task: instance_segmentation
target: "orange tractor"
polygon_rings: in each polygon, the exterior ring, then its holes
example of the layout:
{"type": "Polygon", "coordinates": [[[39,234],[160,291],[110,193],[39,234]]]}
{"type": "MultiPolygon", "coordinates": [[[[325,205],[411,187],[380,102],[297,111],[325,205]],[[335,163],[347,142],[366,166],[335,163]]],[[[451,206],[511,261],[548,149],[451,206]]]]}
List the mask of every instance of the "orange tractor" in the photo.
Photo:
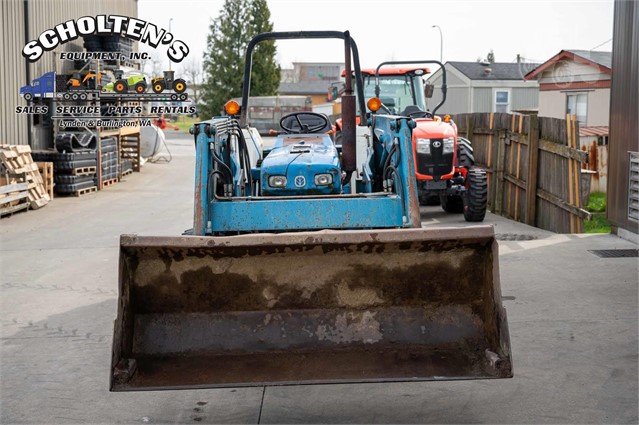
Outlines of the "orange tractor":
{"type": "MultiPolygon", "coordinates": [[[[368,106],[372,113],[371,120],[377,114],[391,115],[412,118],[415,126],[412,135],[412,143],[420,205],[425,205],[438,198],[443,209],[449,213],[463,213],[466,221],[477,222],[483,221],[486,212],[487,200],[487,184],[486,171],[474,166],[474,158],[471,141],[457,135],[457,127],[448,114],[443,118],[435,115],[446,99],[446,70],[439,61],[392,61],[382,63],[375,69],[361,69],[362,77],[364,81],[364,96],[369,99],[368,106]],[[424,84],[423,76],[430,72],[428,68],[420,67],[383,68],[388,65],[411,65],[433,63],[442,67],[442,99],[430,112],[425,101],[433,96],[434,85],[424,84]]],[[[339,147],[341,139],[342,121],[338,119],[335,124],[335,143],[339,147]]],[[[380,186],[384,182],[372,182],[380,186]]]]}

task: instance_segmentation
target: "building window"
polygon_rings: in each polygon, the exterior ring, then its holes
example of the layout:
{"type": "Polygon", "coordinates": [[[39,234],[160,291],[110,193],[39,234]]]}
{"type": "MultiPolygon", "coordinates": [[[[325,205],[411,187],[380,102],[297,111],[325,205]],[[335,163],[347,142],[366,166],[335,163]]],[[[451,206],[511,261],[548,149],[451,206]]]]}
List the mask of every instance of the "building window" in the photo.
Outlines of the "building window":
{"type": "Polygon", "coordinates": [[[494,111],[498,113],[510,113],[510,90],[494,90],[494,111]]]}
{"type": "Polygon", "coordinates": [[[587,122],[587,93],[581,93],[579,94],[567,94],[567,99],[566,114],[575,114],[580,125],[585,126],[587,122]]]}

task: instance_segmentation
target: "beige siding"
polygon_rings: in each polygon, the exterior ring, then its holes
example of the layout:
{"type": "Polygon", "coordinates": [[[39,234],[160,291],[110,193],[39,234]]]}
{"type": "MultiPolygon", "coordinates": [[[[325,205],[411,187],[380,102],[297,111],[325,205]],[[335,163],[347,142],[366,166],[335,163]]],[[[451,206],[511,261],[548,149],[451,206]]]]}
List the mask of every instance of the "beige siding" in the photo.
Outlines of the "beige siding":
{"type": "Polygon", "coordinates": [[[564,92],[556,91],[539,91],[539,116],[550,117],[565,119],[566,117],[566,97],[564,92]]]}
{"type": "Polygon", "coordinates": [[[583,93],[587,94],[587,119],[586,126],[607,126],[609,121],[610,89],[597,89],[586,91],[572,90],[574,91],[560,91],[556,90],[544,91],[539,91],[539,115],[542,116],[559,118],[563,119],[566,115],[566,94],[572,94],[583,93]]]}
{"type": "Polygon", "coordinates": [[[511,110],[525,110],[534,109],[538,108],[539,102],[539,91],[538,87],[532,87],[528,88],[512,88],[512,99],[511,110]]]}
{"type": "MultiPolygon", "coordinates": [[[[18,95],[19,87],[27,83],[25,59],[21,56],[21,51],[25,43],[38,37],[40,33],[70,19],[76,19],[83,16],[94,16],[100,14],[116,14],[137,17],[137,0],[29,0],[28,5],[29,38],[25,39],[23,0],[0,0],[1,13],[0,20],[2,39],[1,47],[2,57],[0,64],[0,121],[0,143],[27,144],[27,117],[15,115],[15,105],[27,105],[18,95]]],[[[63,51],[75,51],[82,50],[82,38],[64,44],[51,52],[45,52],[38,62],[29,65],[31,80],[49,71],[64,71],[62,61],[56,59],[56,53],[63,51]]],[[[36,147],[40,147],[38,138],[34,132],[34,138],[32,144],[36,147]]]]}
{"type": "MultiPolygon", "coordinates": [[[[468,95],[469,91],[468,88],[456,87],[449,87],[447,91],[447,96],[446,101],[442,107],[437,112],[438,115],[443,114],[454,114],[467,112],[468,106],[468,95]]],[[[432,111],[435,106],[441,101],[442,97],[440,89],[440,86],[436,86],[433,97],[427,100],[427,108],[432,111]]]]}
{"type": "Polygon", "coordinates": [[[609,126],[610,110],[610,91],[609,87],[604,89],[598,89],[588,92],[587,126],[609,126]]]}
{"type": "Polygon", "coordinates": [[[492,112],[493,104],[493,94],[492,88],[488,87],[473,87],[473,101],[472,110],[467,112],[492,112]]]}
{"type": "Polygon", "coordinates": [[[569,83],[591,81],[606,80],[610,79],[610,75],[599,71],[595,66],[578,63],[571,60],[563,60],[558,62],[553,66],[543,72],[539,79],[539,84],[550,83],[569,83]]]}

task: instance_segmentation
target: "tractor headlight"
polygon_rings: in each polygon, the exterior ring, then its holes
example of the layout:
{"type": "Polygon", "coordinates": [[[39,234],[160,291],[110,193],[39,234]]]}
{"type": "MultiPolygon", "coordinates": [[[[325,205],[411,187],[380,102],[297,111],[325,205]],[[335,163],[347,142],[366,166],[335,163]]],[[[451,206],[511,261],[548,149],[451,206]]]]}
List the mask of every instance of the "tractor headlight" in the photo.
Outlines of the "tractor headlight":
{"type": "Polygon", "coordinates": [[[333,178],[331,174],[325,173],[327,174],[319,174],[315,175],[314,180],[316,186],[324,186],[329,185],[333,182],[333,178]]]}
{"type": "Polygon", "coordinates": [[[431,152],[430,139],[417,138],[417,152],[423,154],[430,154],[431,152]]]}
{"type": "Polygon", "coordinates": [[[448,154],[453,153],[454,147],[454,138],[448,138],[443,140],[443,154],[448,154]]]}
{"type": "Polygon", "coordinates": [[[274,175],[276,176],[270,176],[268,180],[269,185],[270,187],[279,188],[285,187],[287,183],[287,179],[286,176],[278,175],[274,175]]]}

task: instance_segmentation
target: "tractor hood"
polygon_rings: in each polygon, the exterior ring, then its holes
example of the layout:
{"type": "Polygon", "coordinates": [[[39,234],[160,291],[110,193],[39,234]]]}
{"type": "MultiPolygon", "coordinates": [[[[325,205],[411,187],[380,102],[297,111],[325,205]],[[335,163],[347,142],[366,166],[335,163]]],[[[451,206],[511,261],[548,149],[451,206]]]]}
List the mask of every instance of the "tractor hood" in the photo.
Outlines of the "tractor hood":
{"type": "Polygon", "coordinates": [[[437,139],[441,139],[453,137],[456,137],[457,133],[456,125],[451,120],[450,124],[440,120],[435,120],[427,118],[414,119],[417,124],[415,129],[413,131],[413,140],[418,138],[437,139]]]}
{"type": "Polygon", "coordinates": [[[301,135],[286,135],[276,141],[276,145],[264,159],[260,170],[262,190],[263,195],[302,195],[339,193],[341,189],[341,172],[337,150],[327,135],[314,135],[307,136],[301,135]],[[280,187],[273,187],[269,182],[269,178],[273,176],[286,176],[286,184],[280,187]],[[325,185],[316,185],[315,176],[321,174],[331,174],[331,184],[325,185]]]}

